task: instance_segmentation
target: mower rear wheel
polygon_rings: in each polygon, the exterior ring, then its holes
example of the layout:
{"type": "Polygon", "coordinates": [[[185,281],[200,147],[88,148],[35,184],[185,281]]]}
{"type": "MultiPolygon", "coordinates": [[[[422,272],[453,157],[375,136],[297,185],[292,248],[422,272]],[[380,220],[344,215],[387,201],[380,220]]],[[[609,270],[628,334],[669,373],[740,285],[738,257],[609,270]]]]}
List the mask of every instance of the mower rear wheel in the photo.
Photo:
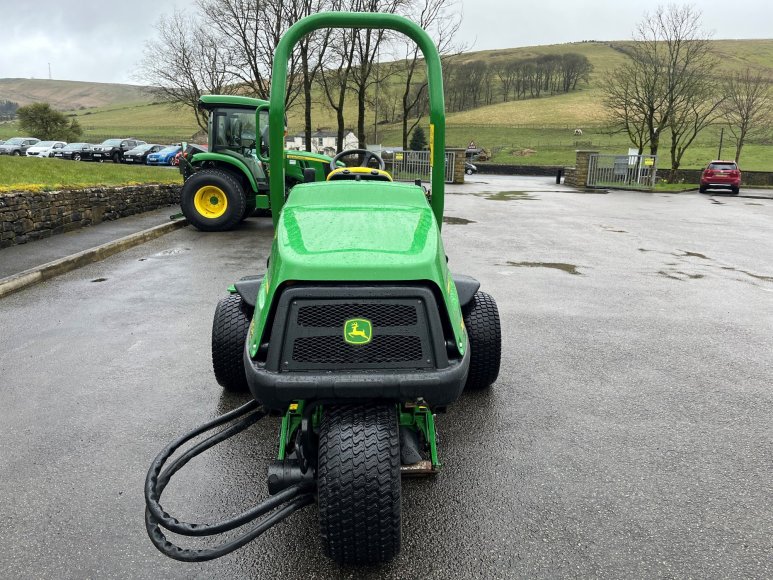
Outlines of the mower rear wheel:
{"type": "Polygon", "coordinates": [[[467,331],[470,343],[470,366],[466,383],[465,389],[479,390],[487,388],[497,379],[500,366],[501,352],[501,330],[498,309],[493,297],[484,292],[477,291],[470,302],[463,310],[463,318],[467,331]]]}
{"type": "Polygon", "coordinates": [[[346,405],[325,408],[320,428],[318,459],[318,499],[321,536],[325,553],[341,565],[370,565],[389,561],[399,553],[401,541],[401,507],[400,450],[396,405],[346,405]]]}
{"type": "Polygon", "coordinates": [[[215,312],[212,331],[212,359],[214,373],[217,381],[224,389],[234,392],[244,392],[248,390],[243,355],[245,345],[252,317],[252,308],[246,305],[238,294],[231,294],[219,301],[215,312]]]}
{"type": "Polygon", "coordinates": [[[225,171],[213,169],[199,171],[191,175],[185,182],[181,191],[181,208],[184,215],[193,226],[202,231],[223,231],[231,229],[239,223],[245,214],[246,202],[246,195],[240,182],[232,175],[225,171]]]}

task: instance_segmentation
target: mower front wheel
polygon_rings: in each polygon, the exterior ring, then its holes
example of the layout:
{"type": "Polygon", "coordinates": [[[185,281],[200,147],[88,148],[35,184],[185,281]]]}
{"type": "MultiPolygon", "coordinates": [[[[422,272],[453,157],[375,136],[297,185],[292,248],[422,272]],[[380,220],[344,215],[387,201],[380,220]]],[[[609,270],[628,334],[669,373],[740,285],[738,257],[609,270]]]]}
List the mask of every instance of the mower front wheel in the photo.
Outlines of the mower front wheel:
{"type": "Polygon", "coordinates": [[[320,428],[318,459],[318,501],[321,536],[325,552],[340,565],[369,565],[387,562],[399,553],[401,541],[401,504],[400,447],[396,405],[346,405],[325,408],[320,428]]]}
{"type": "Polygon", "coordinates": [[[242,186],[239,181],[226,171],[218,170],[202,170],[191,175],[184,183],[181,193],[181,208],[184,215],[193,226],[202,231],[223,231],[231,229],[240,222],[246,211],[246,196],[242,186]]]}
{"type": "Polygon", "coordinates": [[[471,352],[470,366],[466,383],[465,389],[479,390],[489,387],[498,377],[501,355],[501,329],[498,309],[493,297],[486,293],[477,291],[470,302],[463,310],[463,318],[468,334],[471,352]]]}
{"type": "Polygon", "coordinates": [[[243,354],[253,313],[252,308],[246,305],[238,294],[231,294],[219,301],[214,316],[212,332],[212,358],[214,374],[218,383],[225,389],[232,392],[246,392],[248,387],[244,365],[243,354]]]}

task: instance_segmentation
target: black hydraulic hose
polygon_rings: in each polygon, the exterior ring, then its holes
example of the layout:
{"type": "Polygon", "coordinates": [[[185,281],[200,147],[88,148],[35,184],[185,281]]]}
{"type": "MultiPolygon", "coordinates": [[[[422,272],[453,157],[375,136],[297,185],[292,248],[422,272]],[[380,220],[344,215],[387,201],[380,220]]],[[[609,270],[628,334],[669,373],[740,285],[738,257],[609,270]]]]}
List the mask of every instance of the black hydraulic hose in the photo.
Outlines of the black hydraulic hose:
{"type": "Polygon", "coordinates": [[[145,486],[146,509],[145,514],[146,529],[153,544],[163,553],[177,560],[194,562],[210,560],[234,551],[260,535],[272,526],[299,509],[313,502],[312,485],[307,484],[291,486],[258,505],[234,517],[215,524],[201,524],[181,522],[164,511],[160,503],[160,497],[172,476],[193,458],[215,445],[248,428],[267,414],[261,409],[257,409],[257,401],[250,402],[195,429],[167,445],[154,459],[146,477],[145,486]],[[209,536],[233,530],[277,508],[287,502],[285,506],[265,518],[249,531],[231,541],[212,548],[191,550],[178,547],[167,540],[159,527],[163,527],[173,532],[189,536],[209,536]],[[241,417],[240,421],[205,439],[181,455],[164,470],[164,463],[183,445],[198,435],[241,417]]]}
{"type": "Polygon", "coordinates": [[[261,521],[258,525],[249,531],[233,540],[222,544],[214,548],[194,549],[186,549],[177,546],[168,541],[159,527],[153,520],[150,512],[146,508],[145,520],[147,532],[152,542],[159,551],[176,560],[187,562],[200,562],[215,559],[234,551],[256,538],[271,527],[296,511],[314,502],[314,494],[308,493],[296,498],[282,508],[261,521]]]}

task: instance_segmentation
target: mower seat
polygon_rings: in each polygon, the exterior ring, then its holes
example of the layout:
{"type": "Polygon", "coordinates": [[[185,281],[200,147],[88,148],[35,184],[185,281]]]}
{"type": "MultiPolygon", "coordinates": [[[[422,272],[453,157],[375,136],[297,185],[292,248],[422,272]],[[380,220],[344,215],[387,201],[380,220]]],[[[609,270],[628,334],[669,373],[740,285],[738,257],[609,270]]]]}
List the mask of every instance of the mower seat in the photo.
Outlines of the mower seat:
{"type": "Polygon", "coordinates": [[[363,180],[384,181],[391,182],[392,178],[390,174],[384,170],[365,167],[340,167],[328,173],[327,181],[344,180],[363,180]]]}

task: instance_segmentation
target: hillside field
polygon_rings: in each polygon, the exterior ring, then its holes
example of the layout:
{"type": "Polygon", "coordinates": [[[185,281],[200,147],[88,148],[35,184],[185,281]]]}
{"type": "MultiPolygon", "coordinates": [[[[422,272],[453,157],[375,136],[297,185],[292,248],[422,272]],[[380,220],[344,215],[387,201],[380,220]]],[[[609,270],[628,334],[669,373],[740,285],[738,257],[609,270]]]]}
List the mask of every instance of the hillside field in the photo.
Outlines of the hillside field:
{"type": "MultiPolygon", "coordinates": [[[[458,61],[482,60],[494,63],[541,54],[575,52],[585,55],[595,66],[589,82],[570,93],[534,99],[493,104],[467,111],[447,114],[447,144],[464,148],[471,140],[491,151],[495,163],[572,165],[576,148],[587,148],[612,153],[626,152],[630,144],[624,135],[610,135],[605,129],[606,113],[603,106],[601,85],[603,78],[626,59],[621,49],[626,42],[581,42],[556,45],[516,48],[468,53],[456,57],[458,61]],[[582,137],[574,137],[574,128],[583,129],[582,137]]],[[[87,92],[85,85],[92,85],[97,96],[106,101],[91,108],[71,110],[85,130],[84,140],[94,142],[117,136],[132,136],[151,142],[166,143],[188,140],[199,130],[192,113],[186,109],[151,103],[140,87],[91,83],[73,83],[79,86],[57,85],[66,81],[26,81],[39,85],[31,94],[43,102],[55,94],[74,95],[76,90],[87,92]]],[[[721,59],[721,69],[728,71],[752,66],[768,70],[773,79],[773,39],[761,40],[714,40],[714,49],[721,59]]],[[[773,170],[773,130],[767,126],[745,146],[741,161],[742,168],[752,170],[773,170]]],[[[682,167],[699,167],[718,156],[720,127],[707,128],[687,152],[682,167]]],[[[400,145],[400,125],[375,125],[374,121],[384,117],[371,110],[368,114],[368,141],[386,145],[400,145]]],[[[321,93],[316,93],[312,117],[315,128],[334,129],[335,121],[331,111],[323,105],[321,93]]],[[[297,103],[288,112],[290,133],[302,132],[302,107],[297,103]]],[[[20,79],[0,79],[0,99],[17,100],[5,92],[10,80],[18,92],[20,79]]],[[[0,140],[18,134],[13,123],[0,124],[0,140]]],[[[732,137],[726,129],[722,157],[731,157],[734,152],[732,137]]],[[[356,122],[354,99],[347,100],[346,119],[352,127],[356,122]]],[[[661,143],[661,165],[667,164],[669,142],[661,143]]]]}

